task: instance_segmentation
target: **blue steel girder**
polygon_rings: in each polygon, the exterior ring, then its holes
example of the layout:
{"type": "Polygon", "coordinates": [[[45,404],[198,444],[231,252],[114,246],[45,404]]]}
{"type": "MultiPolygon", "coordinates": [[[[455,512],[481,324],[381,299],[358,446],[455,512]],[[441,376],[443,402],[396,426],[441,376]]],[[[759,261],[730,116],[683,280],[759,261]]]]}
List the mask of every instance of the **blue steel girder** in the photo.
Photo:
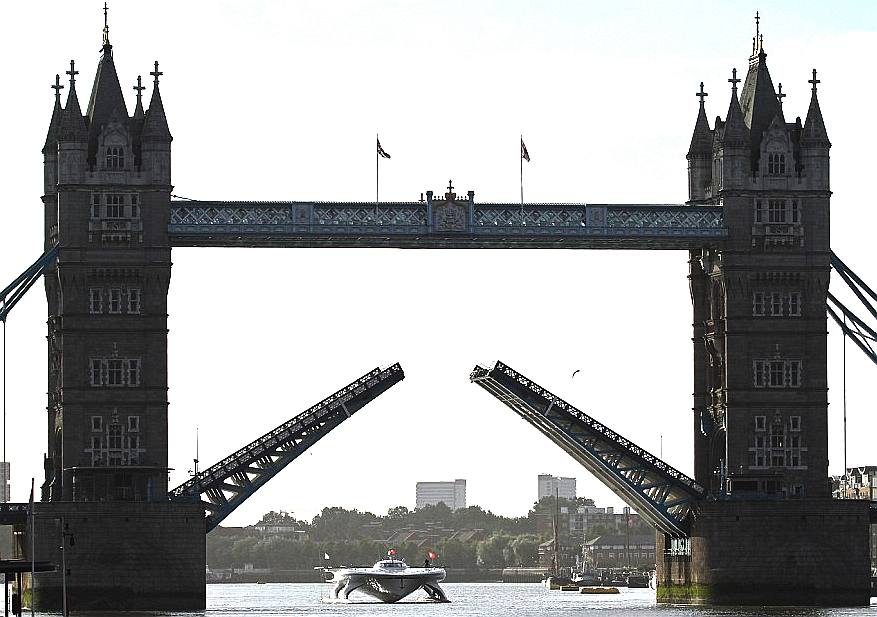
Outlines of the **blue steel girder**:
{"type": "Polygon", "coordinates": [[[470,380],[483,388],[551,439],[605,484],[659,531],[675,537],[687,536],[694,503],[706,498],[706,491],[692,479],[618,434],[501,362],[497,362],[492,368],[478,366],[471,372],[470,380]]]}
{"type": "Polygon", "coordinates": [[[59,246],[54,246],[46,251],[30,266],[9,285],[0,292],[0,322],[5,322],[10,312],[15,305],[33,285],[39,278],[55,261],[59,252],[59,246]]]}
{"type": "MultiPolygon", "coordinates": [[[[877,365],[877,329],[870,326],[843,303],[831,292],[827,292],[826,305],[828,315],[838,324],[845,336],[849,336],[852,341],[877,365]]],[[[877,319],[877,293],[870,287],[832,251],[831,256],[831,265],[835,271],[854,294],[861,304],[870,314],[873,319],[877,319]]]]}
{"type": "Polygon", "coordinates": [[[404,378],[402,367],[398,363],[384,369],[374,369],[310,408],[252,442],[218,463],[201,472],[169,493],[169,500],[184,502],[199,501],[204,506],[208,533],[248,498],[296,458],[364,406],[404,378]]]}
{"type": "Polygon", "coordinates": [[[435,200],[430,197],[424,202],[268,202],[172,201],[169,228],[171,246],[375,247],[420,248],[627,248],[681,249],[720,245],[728,235],[721,205],[561,204],[522,204],[476,203],[473,199],[435,200]]]}

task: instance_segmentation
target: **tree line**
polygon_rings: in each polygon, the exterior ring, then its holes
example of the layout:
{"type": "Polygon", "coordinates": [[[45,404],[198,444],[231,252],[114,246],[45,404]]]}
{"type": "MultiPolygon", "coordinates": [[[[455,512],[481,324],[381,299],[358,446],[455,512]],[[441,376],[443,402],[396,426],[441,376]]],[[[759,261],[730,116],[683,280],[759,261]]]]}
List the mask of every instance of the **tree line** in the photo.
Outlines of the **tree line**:
{"type": "MultiPolygon", "coordinates": [[[[412,565],[423,562],[429,549],[438,553],[437,563],[450,568],[499,568],[509,566],[538,566],[538,548],[551,534],[537,531],[537,518],[555,512],[554,497],[548,497],[538,502],[524,517],[503,517],[474,505],[454,511],[442,503],[412,510],[404,506],[391,507],[385,516],[337,507],[326,507],[310,521],[299,520],[287,512],[268,512],[254,528],[217,528],[207,536],[207,563],[212,568],[229,568],[252,564],[257,568],[286,569],[308,569],[321,565],[370,565],[384,556],[391,547],[412,565]],[[388,544],[384,540],[395,529],[482,530],[470,541],[464,542],[456,539],[440,540],[434,545],[407,543],[388,544]],[[264,534],[255,529],[262,525],[279,526],[296,532],[264,534]],[[307,540],[299,539],[306,534],[307,540]]],[[[580,499],[574,501],[561,499],[557,506],[568,506],[571,510],[579,505],[593,505],[593,501],[580,499]]],[[[595,524],[586,535],[586,539],[614,531],[595,524]]]]}

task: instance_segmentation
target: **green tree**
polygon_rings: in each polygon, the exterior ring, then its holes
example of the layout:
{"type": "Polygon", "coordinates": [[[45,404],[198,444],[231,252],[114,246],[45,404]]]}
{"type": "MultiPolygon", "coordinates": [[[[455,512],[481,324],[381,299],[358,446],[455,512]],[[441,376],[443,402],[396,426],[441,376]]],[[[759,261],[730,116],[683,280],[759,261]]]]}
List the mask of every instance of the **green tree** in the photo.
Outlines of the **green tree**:
{"type": "Polygon", "coordinates": [[[360,512],[355,509],[350,511],[340,507],[327,507],[314,517],[311,528],[312,538],[317,541],[326,540],[356,540],[364,538],[363,526],[378,519],[375,515],[369,512],[360,512]]]}
{"type": "Polygon", "coordinates": [[[392,521],[398,522],[407,520],[410,514],[409,509],[405,506],[399,505],[401,506],[396,506],[389,509],[387,514],[387,518],[392,521]]]}
{"type": "Polygon", "coordinates": [[[506,552],[509,546],[510,537],[503,534],[494,534],[477,544],[477,555],[479,565],[490,568],[497,568],[506,566],[506,552]]]}
{"type": "Polygon", "coordinates": [[[513,563],[525,567],[530,567],[538,564],[538,547],[540,543],[540,538],[534,534],[524,534],[516,537],[510,542],[510,546],[513,557],[513,563]]]}
{"type": "Polygon", "coordinates": [[[451,540],[443,543],[439,550],[438,564],[453,568],[472,568],[477,567],[477,563],[476,546],[471,543],[463,543],[459,541],[451,540]]]}

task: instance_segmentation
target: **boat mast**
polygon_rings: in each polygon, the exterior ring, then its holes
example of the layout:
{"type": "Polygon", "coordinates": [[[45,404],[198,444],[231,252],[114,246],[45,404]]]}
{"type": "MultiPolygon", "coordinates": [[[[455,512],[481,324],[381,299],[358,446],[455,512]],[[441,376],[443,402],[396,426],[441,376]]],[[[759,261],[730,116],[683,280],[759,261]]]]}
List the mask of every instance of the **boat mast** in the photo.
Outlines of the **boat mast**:
{"type": "Polygon", "coordinates": [[[559,576],[560,573],[559,568],[559,560],[558,556],[559,550],[558,527],[559,497],[559,490],[557,486],[555,486],[555,509],[553,521],[554,544],[553,565],[553,570],[554,574],[559,576]]]}

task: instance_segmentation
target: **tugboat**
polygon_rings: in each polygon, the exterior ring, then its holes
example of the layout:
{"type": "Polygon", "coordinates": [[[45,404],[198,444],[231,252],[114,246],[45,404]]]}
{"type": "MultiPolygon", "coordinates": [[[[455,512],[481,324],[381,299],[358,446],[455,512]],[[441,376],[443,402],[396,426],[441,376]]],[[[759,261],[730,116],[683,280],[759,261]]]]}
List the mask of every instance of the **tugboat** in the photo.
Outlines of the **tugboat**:
{"type": "Polygon", "coordinates": [[[438,583],[446,578],[445,568],[429,566],[430,560],[435,559],[436,554],[431,552],[423,567],[410,567],[401,559],[397,559],[395,548],[388,551],[388,559],[380,560],[371,567],[326,568],[332,576],[331,582],[336,583],[330,595],[334,599],[348,599],[352,592],[359,591],[386,603],[396,602],[422,588],[432,601],[441,602],[449,601],[438,583]]]}

